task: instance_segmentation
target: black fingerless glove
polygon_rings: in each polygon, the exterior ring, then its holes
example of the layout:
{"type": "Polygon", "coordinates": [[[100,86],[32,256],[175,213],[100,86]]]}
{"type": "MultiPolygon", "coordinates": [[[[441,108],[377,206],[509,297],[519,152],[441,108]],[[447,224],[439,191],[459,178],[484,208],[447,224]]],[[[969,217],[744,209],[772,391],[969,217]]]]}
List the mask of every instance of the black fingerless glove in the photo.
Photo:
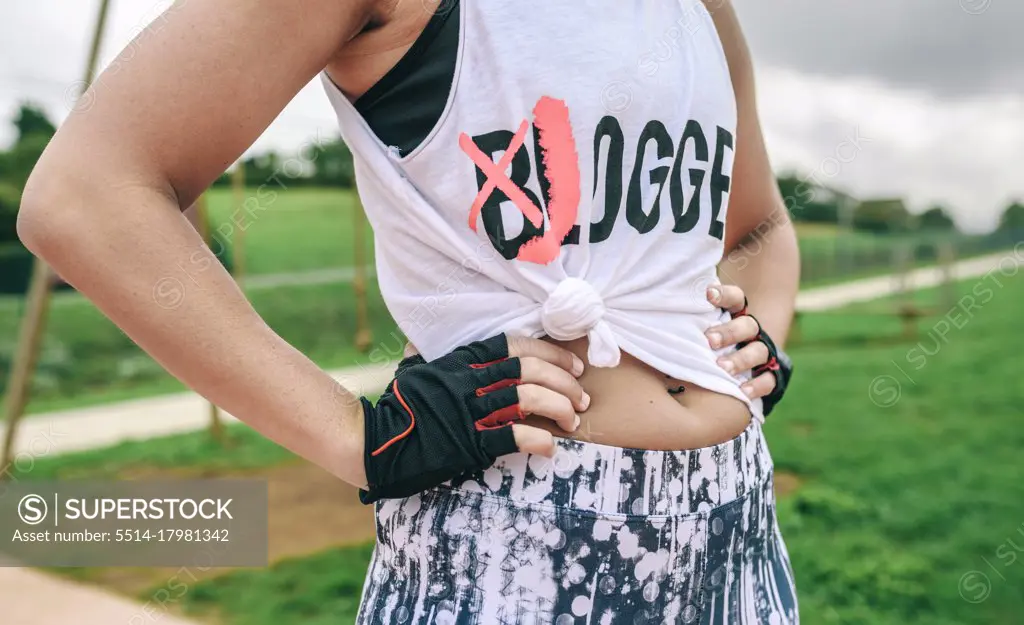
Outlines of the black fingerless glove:
{"type": "Polygon", "coordinates": [[[525,418],[519,406],[517,386],[521,376],[519,358],[509,358],[506,335],[502,334],[486,340],[459,347],[450,354],[430,362],[417,355],[402,360],[394,378],[375,406],[364,398],[365,451],[364,462],[368,483],[367,489],[360,491],[360,499],[365,505],[385,498],[406,497],[438,485],[462,474],[487,468],[500,456],[517,451],[511,423],[525,418]]]}
{"type": "Polygon", "coordinates": [[[793,365],[792,361],[789,357],[782,349],[776,348],[777,369],[771,369],[776,379],[776,385],[772,392],[762,399],[763,405],[763,413],[767,416],[781,400],[788,388],[793,372],[793,365]]]}
{"type": "Polygon", "coordinates": [[[758,325],[758,333],[755,339],[737,344],[738,350],[754,342],[763,342],[767,348],[769,356],[767,362],[753,369],[752,378],[755,378],[766,372],[771,372],[775,378],[776,383],[772,391],[762,398],[763,413],[766,417],[781,400],[786,391],[793,372],[793,365],[791,359],[780,349],[776,345],[769,335],[762,328],[760,322],[746,311],[746,305],[742,313],[751,316],[758,325]]]}

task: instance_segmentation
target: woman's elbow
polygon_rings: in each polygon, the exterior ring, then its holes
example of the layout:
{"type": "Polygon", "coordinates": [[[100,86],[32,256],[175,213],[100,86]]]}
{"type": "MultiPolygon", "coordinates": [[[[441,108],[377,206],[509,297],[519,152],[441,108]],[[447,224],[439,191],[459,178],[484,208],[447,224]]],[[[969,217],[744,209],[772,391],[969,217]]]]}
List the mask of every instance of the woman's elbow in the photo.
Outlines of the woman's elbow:
{"type": "Polygon", "coordinates": [[[16,224],[17,234],[25,247],[38,256],[45,259],[57,246],[67,243],[69,237],[74,235],[79,218],[75,215],[79,210],[80,194],[75,191],[76,183],[72,178],[40,164],[33,171],[25,187],[23,194],[16,224]]]}
{"type": "Polygon", "coordinates": [[[117,221],[118,206],[123,203],[125,195],[132,195],[125,181],[137,179],[137,173],[127,166],[117,167],[102,159],[91,160],[78,154],[70,152],[61,144],[59,132],[38,161],[29,177],[23,193],[16,226],[18,237],[30,251],[47,261],[59,250],[74,247],[76,243],[97,235],[97,230],[117,221]],[[123,172],[113,177],[111,171],[123,172]]]}

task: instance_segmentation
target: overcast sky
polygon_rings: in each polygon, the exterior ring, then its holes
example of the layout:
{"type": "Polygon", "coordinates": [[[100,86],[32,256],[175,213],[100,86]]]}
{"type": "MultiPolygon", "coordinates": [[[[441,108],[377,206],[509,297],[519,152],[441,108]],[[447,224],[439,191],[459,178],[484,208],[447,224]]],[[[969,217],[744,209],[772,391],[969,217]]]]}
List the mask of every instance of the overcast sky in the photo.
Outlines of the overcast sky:
{"type": "MultiPolygon", "coordinates": [[[[938,201],[950,206],[961,228],[974,231],[990,229],[1011,197],[1024,197],[1024,39],[1019,31],[1024,21],[1024,1],[1011,0],[861,0],[857,2],[823,2],[819,0],[734,0],[755,57],[761,116],[773,162],[777,170],[792,169],[859,196],[898,195],[906,197],[912,210],[919,211],[938,201]]],[[[30,2],[6,2],[0,12],[0,121],[9,119],[19,100],[39,101],[58,120],[67,115],[74,87],[82,72],[98,0],[34,0],[30,2]]],[[[336,121],[318,83],[306,87],[253,148],[295,149],[314,136],[336,132],[336,121]]],[[[107,64],[138,30],[169,4],[169,0],[114,0],[101,60],[107,64]]],[[[0,145],[11,141],[8,124],[0,124],[0,145]]]]}

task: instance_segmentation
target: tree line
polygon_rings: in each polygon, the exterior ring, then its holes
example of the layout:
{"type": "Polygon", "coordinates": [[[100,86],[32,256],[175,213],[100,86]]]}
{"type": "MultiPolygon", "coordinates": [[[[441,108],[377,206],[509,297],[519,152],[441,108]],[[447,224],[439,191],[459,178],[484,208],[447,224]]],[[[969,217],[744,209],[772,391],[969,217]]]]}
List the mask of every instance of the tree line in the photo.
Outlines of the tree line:
{"type": "MultiPolygon", "coordinates": [[[[859,200],[823,185],[805,179],[794,173],[784,173],[778,177],[779,189],[794,220],[798,222],[840,225],[868,233],[881,234],[901,234],[919,232],[956,232],[956,225],[947,207],[935,206],[918,215],[912,215],[900,198],[859,200]]],[[[40,107],[26,103],[20,106],[12,121],[16,139],[9,149],[0,152],[0,292],[22,292],[20,283],[27,279],[31,259],[16,237],[16,220],[21,194],[30,172],[57,129],[40,107]]],[[[272,151],[244,158],[241,163],[249,186],[272,183],[294,186],[353,188],[355,184],[353,158],[347,146],[339,139],[307,145],[296,155],[285,155],[272,151]]],[[[1024,232],[1024,204],[1015,200],[1002,213],[996,232],[1024,232]]],[[[231,184],[226,173],[216,181],[214,187],[231,184]]]]}
{"type": "MultiPolygon", "coordinates": [[[[777,177],[779,188],[794,221],[799,222],[848,226],[852,229],[874,234],[893,234],[949,232],[957,232],[957,226],[948,209],[940,205],[933,206],[918,215],[910,214],[901,198],[884,198],[859,200],[827,187],[804,179],[794,173],[786,173],[777,177]]],[[[1019,201],[1013,201],[1004,209],[996,229],[997,232],[1024,232],[1024,205],[1019,201]]]]}

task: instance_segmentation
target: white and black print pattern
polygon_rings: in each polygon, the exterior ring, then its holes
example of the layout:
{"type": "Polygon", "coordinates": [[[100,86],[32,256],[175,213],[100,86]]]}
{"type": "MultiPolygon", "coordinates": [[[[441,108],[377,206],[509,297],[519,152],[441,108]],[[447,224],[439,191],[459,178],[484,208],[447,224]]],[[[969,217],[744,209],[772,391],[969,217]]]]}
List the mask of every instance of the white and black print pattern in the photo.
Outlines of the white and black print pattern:
{"type": "Polygon", "coordinates": [[[502,458],[492,468],[409,498],[377,502],[377,543],[366,581],[358,623],[372,625],[436,624],[441,625],[511,624],[600,625],[663,623],[788,625],[798,623],[797,602],[788,556],[776,525],[771,462],[759,424],[754,423],[738,438],[722,445],[690,451],[666,452],[626,449],[561,439],[554,460],[520,453],[502,458]]]}

